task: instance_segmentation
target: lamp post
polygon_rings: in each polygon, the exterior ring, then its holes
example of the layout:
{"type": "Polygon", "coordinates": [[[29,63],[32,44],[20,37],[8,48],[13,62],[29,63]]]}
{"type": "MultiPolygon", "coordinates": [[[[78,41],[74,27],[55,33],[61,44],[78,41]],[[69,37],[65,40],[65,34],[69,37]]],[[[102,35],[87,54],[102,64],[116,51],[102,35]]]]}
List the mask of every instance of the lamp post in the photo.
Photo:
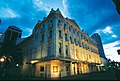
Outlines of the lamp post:
{"type": "Polygon", "coordinates": [[[14,68],[14,62],[15,62],[12,56],[2,56],[0,59],[1,65],[0,69],[2,70],[2,75],[6,76],[5,77],[9,77],[14,74],[13,71],[14,73],[13,69],[14,70],[13,66],[14,68]],[[12,72],[12,73],[11,74],[11,72],[12,72]],[[9,76],[7,76],[7,75],[8,75],[9,76]]]}
{"type": "Polygon", "coordinates": [[[3,78],[5,75],[5,71],[4,66],[6,57],[5,56],[1,56],[3,57],[0,57],[0,76],[1,74],[0,78],[1,76],[3,78]]]}

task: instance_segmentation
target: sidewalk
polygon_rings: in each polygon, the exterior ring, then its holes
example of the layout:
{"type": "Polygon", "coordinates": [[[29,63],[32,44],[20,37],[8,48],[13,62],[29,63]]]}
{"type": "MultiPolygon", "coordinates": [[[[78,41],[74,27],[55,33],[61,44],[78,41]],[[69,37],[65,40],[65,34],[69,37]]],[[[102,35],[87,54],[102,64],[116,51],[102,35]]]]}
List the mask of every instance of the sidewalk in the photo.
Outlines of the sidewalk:
{"type": "Polygon", "coordinates": [[[118,80],[116,76],[116,75],[115,71],[108,71],[104,72],[97,72],[85,74],[73,75],[74,76],[64,77],[60,79],[62,80],[118,80]]]}
{"type": "Polygon", "coordinates": [[[55,78],[51,79],[49,78],[35,77],[12,77],[6,78],[8,77],[4,78],[6,77],[3,78],[0,78],[0,80],[120,80],[120,70],[110,70],[103,72],[99,72],[89,73],[83,74],[73,75],[67,76],[60,78],[55,78]]]}

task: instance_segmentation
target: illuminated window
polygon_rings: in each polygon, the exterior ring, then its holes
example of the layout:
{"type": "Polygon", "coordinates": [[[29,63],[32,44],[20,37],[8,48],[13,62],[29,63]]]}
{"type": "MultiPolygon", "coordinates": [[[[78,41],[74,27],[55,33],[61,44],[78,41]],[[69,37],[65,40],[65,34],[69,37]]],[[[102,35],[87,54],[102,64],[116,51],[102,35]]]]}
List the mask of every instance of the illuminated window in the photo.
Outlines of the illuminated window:
{"type": "Polygon", "coordinates": [[[58,66],[53,66],[53,73],[54,73],[58,72],[58,66]]]}

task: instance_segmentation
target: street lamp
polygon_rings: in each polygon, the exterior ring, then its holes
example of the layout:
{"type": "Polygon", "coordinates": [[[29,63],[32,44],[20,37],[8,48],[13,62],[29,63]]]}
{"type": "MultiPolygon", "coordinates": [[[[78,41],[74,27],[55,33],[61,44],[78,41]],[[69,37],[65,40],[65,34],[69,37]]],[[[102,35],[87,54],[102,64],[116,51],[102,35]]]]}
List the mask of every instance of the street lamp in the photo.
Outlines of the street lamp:
{"type": "Polygon", "coordinates": [[[20,65],[16,64],[17,67],[20,65]]]}
{"type": "Polygon", "coordinates": [[[2,62],[4,62],[6,60],[2,57],[0,60],[2,62]]]}

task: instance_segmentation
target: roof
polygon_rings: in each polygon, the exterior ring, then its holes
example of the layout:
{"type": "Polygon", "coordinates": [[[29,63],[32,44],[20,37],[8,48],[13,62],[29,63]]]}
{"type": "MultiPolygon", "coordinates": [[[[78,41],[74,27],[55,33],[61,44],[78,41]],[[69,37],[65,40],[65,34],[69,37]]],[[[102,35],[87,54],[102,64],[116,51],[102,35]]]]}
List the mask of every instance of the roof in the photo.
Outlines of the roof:
{"type": "Polygon", "coordinates": [[[76,31],[80,31],[80,29],[76,22],[74,21],[76,20],[70,19],[66,19],[66,20],[76,31]]]}

